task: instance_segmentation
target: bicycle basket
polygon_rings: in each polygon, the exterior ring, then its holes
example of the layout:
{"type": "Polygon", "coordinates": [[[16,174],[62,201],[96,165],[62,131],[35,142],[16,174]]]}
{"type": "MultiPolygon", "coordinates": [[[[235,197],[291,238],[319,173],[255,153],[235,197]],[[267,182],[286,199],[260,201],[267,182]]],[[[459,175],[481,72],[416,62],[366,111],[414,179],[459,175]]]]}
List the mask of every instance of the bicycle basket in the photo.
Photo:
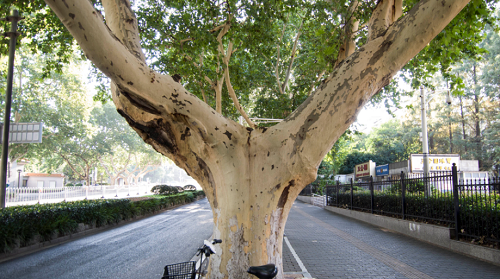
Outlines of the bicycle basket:
{"type": "Polygon", "coordinates": [[[166,265],[164,269],[164,273],[162,279],[195,279],[196,272],[195,267],[196,262],[194,261],[189,261],[191,262],[186,262],[168,265],[166,265]]]}

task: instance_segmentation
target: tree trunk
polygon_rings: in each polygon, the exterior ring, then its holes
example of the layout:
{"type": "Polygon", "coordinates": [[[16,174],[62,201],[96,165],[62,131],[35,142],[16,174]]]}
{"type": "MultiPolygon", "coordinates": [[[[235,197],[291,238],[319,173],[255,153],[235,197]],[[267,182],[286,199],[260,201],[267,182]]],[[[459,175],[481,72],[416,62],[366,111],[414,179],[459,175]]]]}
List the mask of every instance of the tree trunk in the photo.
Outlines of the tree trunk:
{"type": "Polygon", "coordinates": [[[112,80],[112,95],[118,111],[145,141],[185,170],[202,186],[211,205],[214,217],[214,237],[224,240],[210,262],[210,278],[250,278],[245,272],[249,266],[270,263],[276,263],[280,272],[277,278],[283,278],[281,254],[284,225],[293,202],[303,187],[315,180],[318,166],[328,151],[354,120],[365,103],[391,80],[394,74],[434,38],[469,1],[465,0],[422,0],[403,17],[372,38],[361,48],[345,59],[314,93],[295,111],[282,122],[270,128],[246,128],[220,114],[194,95],[188,92],[170,76],[157,73],[148,67],[138,43],[137,21],[131,14],[130,4],[124,0],[103,0],[107,26],[88,0],[45,0],[51,7],[76,39],[89,59],[112,80]]]}
{"type": "MultiPolygon", "coordinates": [[[[209,199],[214,212],[214,237],[224,240],[223,246],[217,248],[218,252],[211,259],[211,278],[226,278],[229,273],[231,278],[247,278],[246,271],[249,266],[261,265],[274,262],[280,268],[282,264],[281,254],[283,236],[286,219],[293,203],[307,180],[311,181],[311,178],[305,180],[300,176],[278,183],[280,179],[272,174],[287,166],[278,162],[274,165],[269,162],[271,155],[268,156],[265,152],[252,152],[255,156],[248,162],[236,162],[240,159],[233,160],[236,167],[228,167],[228,173],[214,176],[215,184],[220,185],[231,185],[231,187],[219,187],[215,198],[209,199]],[[232,201],[222,203],[218,201],[232,201]]],[[[282,278],[282,269],[278,269],[280,273],[277,278],[282,278]]],[[[311,172],[311,176],[316,174],[311,172]]]]}
{"type": "Polygon", "coordinates": [[[465,122],[463,106],[463,100],[462,96],[459,96],[460,104],[461,119],[462,127],[462,136],[464,148],[464,153],[468,152],[467,151],[467,143],[466,138],[467,138],[465,126],[465,122]]]}
{"type": "Polygon", "coordinates": [[[478,159],[479,167],[481,171],[482,169],[483,162],[482,157],[482,143],[480,125],[480,99],[479,101],[480,88],[478,88],[477,79],[476,63],[474,63],[473,68],[474,93],[474,109],[475,131],[475,139],[476,159],[478,159]]]}

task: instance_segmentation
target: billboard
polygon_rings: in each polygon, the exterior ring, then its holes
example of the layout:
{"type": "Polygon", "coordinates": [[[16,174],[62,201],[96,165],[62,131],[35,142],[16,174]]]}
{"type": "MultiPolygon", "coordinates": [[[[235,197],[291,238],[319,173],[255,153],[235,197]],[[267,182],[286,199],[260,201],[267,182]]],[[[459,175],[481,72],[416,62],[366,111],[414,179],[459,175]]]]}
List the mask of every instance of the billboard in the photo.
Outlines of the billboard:
{"type": "Polygon", "coordinates": [[[389,165],[387,164],[385,165],[377,166],[376,169],[376,176],[382,176],[389,175],[389,165]]]}
{"type": "MultiPolygon", "coordinates": [[[[41,143],[42,141],[43,123],[40,122],[36,123],[14,123],[10,124],[9,135],[9,143],[41,143]]],[[[3,131],[3,123],[0,123],[0,131],[3,131]]],[[[4,140],[0,137],[0,143],[4,140]]]]}
{"type": "Polygon", "coordinates": [[[370,160],[369,162],[364,163],[356,165],[354,171],[356,180],[358,178],[373,176],[375,176],[375,163],[370,160]]]}
{"type": "MultiPolygon", "coordinates": [[[[453,162],[455,163],[459,171],[460,155],[456,154],[429,154],[428,157],[429,172],[444,171],[451,171],[453,162]]],[[[411,172],[423,172],[423,161],[424,157],[423,154],[413,154],[410,156],[411,172]]]]}

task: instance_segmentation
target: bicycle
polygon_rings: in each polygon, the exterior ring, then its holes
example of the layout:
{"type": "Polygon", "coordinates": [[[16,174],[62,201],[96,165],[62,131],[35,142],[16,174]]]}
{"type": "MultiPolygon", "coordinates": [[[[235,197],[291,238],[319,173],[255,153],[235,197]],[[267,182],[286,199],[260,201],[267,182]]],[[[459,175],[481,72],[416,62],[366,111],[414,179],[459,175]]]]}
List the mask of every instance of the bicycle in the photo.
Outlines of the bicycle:
{"type": "MultiPolygon", "coordinates": [[[[196,267],[196,261],[183,262],[181,263],[166,265],[164,269],[164,273],[162,279],[199,279],[206,275],[208,262],[211,255],[216,253],[214,245],[215,244],[223,243],[220,239],[215,239],[211,242],[205,239],[203,246],[198,249],[196,256],[200,256],[199,267],[196,267]],[[205,254],[205,260],[202,258],[205,254]]],[[[278,271],[274,264],[266,264],[268,265],[256,266],[251,266],[247,271],[248,273],[253,275],[260,279],[271,279],[275,277],[278,271]]]]}

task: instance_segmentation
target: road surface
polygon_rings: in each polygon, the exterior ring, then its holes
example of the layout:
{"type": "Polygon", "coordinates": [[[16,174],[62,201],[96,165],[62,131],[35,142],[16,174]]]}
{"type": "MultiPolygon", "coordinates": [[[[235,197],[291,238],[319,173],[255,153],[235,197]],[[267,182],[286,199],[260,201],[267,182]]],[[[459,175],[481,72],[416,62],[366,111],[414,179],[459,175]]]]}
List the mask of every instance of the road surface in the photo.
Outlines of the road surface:
{"type": "Polygon", "coordinates": [[[213,226],[212,214],[207,198],[199,201],[114,229],[53,247],[6,262],[0,263],[0,278],[18,279],[25,278],[86,278],[151,278],[160,279],[163,273],[163,267],[167,264],[189,261],[196,252],[197,248],[203,244],[203,240],[211,237],[213,226]]]}

